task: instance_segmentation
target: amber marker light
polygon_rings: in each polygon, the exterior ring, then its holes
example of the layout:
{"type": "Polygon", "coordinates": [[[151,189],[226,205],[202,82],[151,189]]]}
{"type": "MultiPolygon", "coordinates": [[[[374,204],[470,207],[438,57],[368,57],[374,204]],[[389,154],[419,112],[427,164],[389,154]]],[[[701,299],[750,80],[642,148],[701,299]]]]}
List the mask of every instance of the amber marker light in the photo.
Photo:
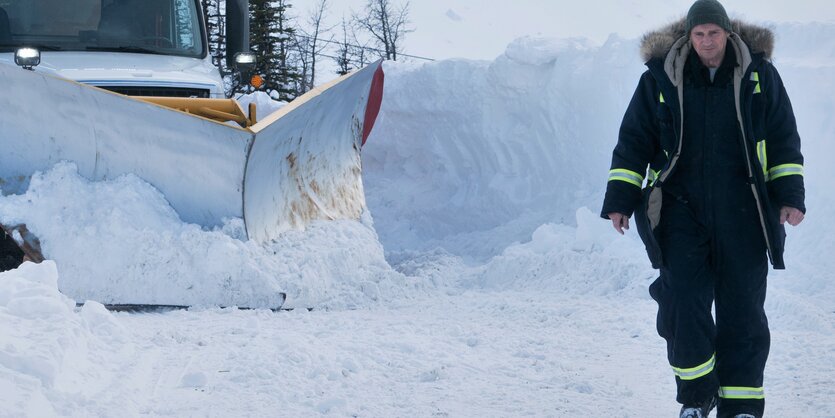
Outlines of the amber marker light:
{"type": "Polygon", "coordinates": [[[264,80],[262,76],[257,74],[251,77],[250,82],[250,83],[254,88],[259,89],[264,86],[264,80]]]}

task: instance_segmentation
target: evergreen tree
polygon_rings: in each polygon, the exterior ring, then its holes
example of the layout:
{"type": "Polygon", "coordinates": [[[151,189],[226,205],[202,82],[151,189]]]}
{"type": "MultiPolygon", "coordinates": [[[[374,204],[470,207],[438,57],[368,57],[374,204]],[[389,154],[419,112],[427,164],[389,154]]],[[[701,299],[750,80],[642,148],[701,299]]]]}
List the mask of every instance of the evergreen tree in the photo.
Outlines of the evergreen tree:
{"type": "Polygon", "coordinates": [[[297,96],[296,88],[301,82],[301,78],[293,63],[291,47],[294,41],[294,35],[295,31],[291,26],[287,10],[291,6],[287,0],[250,0],[250,45],[257,58],[255,73],[261,75],[264,79],[263,89],[272,96],[280,100],[290,101],[297,96]]]}
{"type": "Polygon", "coordinates": [[[219,0],[201,0],[201,4],[204,12],[203,16],[207,31],[209,54],[213,62],[218,68],[222,69],[225,46],[225,39],[224,30],[225,18],[220,14],[219,0]]]}

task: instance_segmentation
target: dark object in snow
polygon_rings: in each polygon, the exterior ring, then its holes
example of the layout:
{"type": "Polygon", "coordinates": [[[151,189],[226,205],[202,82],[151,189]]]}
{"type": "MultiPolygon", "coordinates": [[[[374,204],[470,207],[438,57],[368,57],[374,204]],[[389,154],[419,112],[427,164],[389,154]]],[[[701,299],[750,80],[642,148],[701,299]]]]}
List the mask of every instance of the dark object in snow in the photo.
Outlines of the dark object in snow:
{"type": "Polygon", "coordinates": [[[39,240],[28,229],[25,224],[10,226],[0,224],[0,229],[2,229],[0,247],[0,271],[6,271],[14,269],[18,267],[25,261],[31,261],[37,263],[41,263],[44,259],[41,250],[39,240]],[[19,233],[20,243],[14,237],[15,232],[19,233]]]}
{"type": "Polygon", "coordinates": [[[24,260],[25,254],[11,235],[4,226],[0,225],[0,229],[2,229],[2,233],[0,233],[0,271],[7,271],[17,268],[24,260]]]}
{"type": "MultiPolygon", "coordinates": [[[[193,306],[183,305],[149,304],[104,304],[105,308],[110,311],[134,313],[146,313],[165,312],[177,310],[188,310],[193,306]]],[[[285,310],[281,308],[286,300],[286,293],[280,293],[280,298],[281,300],[278,306],[268,308],[273,311],[285,310]]],[[[249,310],[260,309],[262,308],[242,307],[235,307],[240,310],[249,310]]],[[[78,303],[77,306],[83,306],[83,303],[78,303]]],[[[227,308],[229,307],[222,306],[219,308],[227,308]]]]}

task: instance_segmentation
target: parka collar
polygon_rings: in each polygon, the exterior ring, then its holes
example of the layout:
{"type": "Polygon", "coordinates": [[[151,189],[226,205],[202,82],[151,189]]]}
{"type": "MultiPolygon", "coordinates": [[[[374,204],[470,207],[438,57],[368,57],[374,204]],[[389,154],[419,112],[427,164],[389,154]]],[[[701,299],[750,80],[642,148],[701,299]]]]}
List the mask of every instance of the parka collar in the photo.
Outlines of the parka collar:
{"type": "MultiPolygon", "coordinates": [[[[687,39],[686,22],[683,18],[659,29],[648,32],[642,38],[640,52],[644,62],[657,58],[665,58],[670,51],[681,46],[681,37],[687,39]]],[[[750,53],[755,55],[761,52],[766,60],[771,60],[774,47],[774,33],[772,29],[740,21],[735,19],[732,23],[733,33],[737,34],[740,40],[750,48],[750,53]]]]}
{"type": "MultiPolygon", "coordinates": [[[[692,49],[692,44],[686,34],[683,34],[671,44],[671,46],[661,55],[651,55],[647,61],[647,65],[651,67],[663,62],[663,71],[674,86],[678,86],[683,85],[684,79],[684,70],[690,53],[692,49]]],[[[755,60],[748,45],[738,33],[732,32],[728,39],[728,48],[733,48],[737,62],[737,67],[734,69],[736,77],[741,78],[748,70],[751,65],[755,60]]],[[[653,35],[646,35],[642,47],[642,53],[647,52],[647,36],[655,36],[653,35]]],[[[771,48],[767,51],[760,51],[755,58],[759,58],[763,54],[770,54],[771,48]]],[[[773,34],[772,36],[772,45],[773,47],[773,34]]],[[[652,38],[657,40],[661,38],[652,38]]]]}

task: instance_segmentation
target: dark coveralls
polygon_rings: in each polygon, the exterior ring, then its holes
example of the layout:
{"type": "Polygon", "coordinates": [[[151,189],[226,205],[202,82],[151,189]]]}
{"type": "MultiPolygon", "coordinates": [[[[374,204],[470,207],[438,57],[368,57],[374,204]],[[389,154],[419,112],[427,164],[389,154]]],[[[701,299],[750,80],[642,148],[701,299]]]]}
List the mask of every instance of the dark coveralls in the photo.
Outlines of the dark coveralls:
{"type": "Polygon", "coordinates": [[[680,115],[677,95],[660,62],[648,62],[650,70],[645,73],[624,118],[620,138],[615,151],[602,216],[615,212],[630,215],[635,209],[636,221],[654,267],[661,269],[660,277],[650,286],[650,294],[658,303],[657,331],[667,341],[668,359],[676,376],[679,403],[695,406],[718,395],[720,418],[743,413],[762,416],[764,408],[763,372],[769,350],[770,336],[764,308],[768,262],[767,254],[771,254],[776,268],[781,268],[784,231],[777,218],[779,206],[791,206],[804,211],[802,176],[785,176],[785,170],[803,166],[793,113],[778,74],[760,57],[752,69],[773,78],[768,98],[760,85],[743,87],[742,95],[761,94],[754,103],[743,101],[743,116],[747,137],[783,136],[783,141],[774,141],[774,150],[769,155],[775,162],[757,161],[757,143],[749,138],[746,145],[736,106],[733,74],[739,65],[730,39],[722,65],[712,80],[695,52],[691,51],[684,68],[683,106],[685,115],[680,115]],[[671,167],[669,161],[677,151],[677,129],[682,129],[680,153],[674,169],[664,179],[663,184],[649,185],[642,194],[633,177],[648,163],[655,176],[671,167]],[[652,206],[648,192],[654,189],[662,196],[658,223],[653,226],[646,211],[652,206]],[[773,167],[775,181],[767,183],[768,169],[773,167]],[[710,310],[715,301],[716,323],[710,310]]]}
{"type": "MultiPolygon", "coordinates": [[[[749,185],[740,129],[736,114],[732,76],[735,61],[732,48],[727,48],[728,55],[711,83],[708,71],[692,51],[685,70],[684,102],[684,143],[678,167],[666,184],[660,224],[656,232],[664,260],[660,277],[649,289],[659,306],[657,332],[668,341],[668,356],[671,364],[697,367],[715,361],[715,370],[699,378],[689,379],[707,370],[693,370],[693,374],[681,373],[677,376],[678,402],[685,404],[696,404],[716,394],[720,386],[763,387],[763,373],[769,349],[770,337],[763,305],[766,293],[767,258],[765,241],[754,198],[749,185]],[[716,324],[710,310],[716,298],[716,324]]],[[[748,400],[759,417],[762,413],[761,400],[748,400]]]]}

